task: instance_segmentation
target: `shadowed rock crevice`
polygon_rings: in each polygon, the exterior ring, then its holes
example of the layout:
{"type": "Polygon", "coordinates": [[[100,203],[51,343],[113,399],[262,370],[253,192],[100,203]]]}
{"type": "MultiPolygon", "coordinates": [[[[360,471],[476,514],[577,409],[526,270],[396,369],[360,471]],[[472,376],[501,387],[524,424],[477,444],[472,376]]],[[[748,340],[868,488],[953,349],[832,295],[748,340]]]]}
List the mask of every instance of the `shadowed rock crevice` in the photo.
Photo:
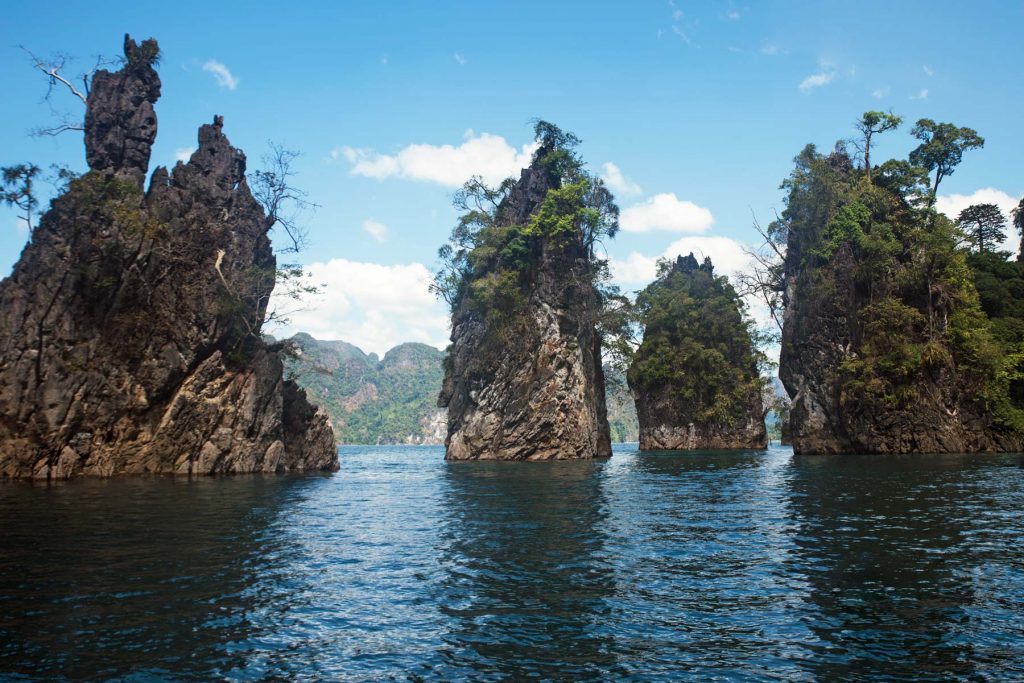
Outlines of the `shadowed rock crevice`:
{"type": "Polygon", "coordinates": [[[160,80],[153,66],[159,52],[154,40],[136,44],[126,37],[124,67],[118,72],[97,72],[89,95],[85,139],[90,170],[53,201],[10,276],[0,284],[0,476],[54,478],[151,472],[186,474],[333,469],[338,465],[330,427],[297,386],[284,380],[280,349],[265,345],[258,334],[274,282],[276,262],[267,233],[267,219],[245,183],[245,156],[229,144],[220,117],[199,130],[199,148],[187,164],[178,163],[172,173],[158,166],[146,194],[142,189],[157,125],[153,105],[160,93],[160,80]]]}

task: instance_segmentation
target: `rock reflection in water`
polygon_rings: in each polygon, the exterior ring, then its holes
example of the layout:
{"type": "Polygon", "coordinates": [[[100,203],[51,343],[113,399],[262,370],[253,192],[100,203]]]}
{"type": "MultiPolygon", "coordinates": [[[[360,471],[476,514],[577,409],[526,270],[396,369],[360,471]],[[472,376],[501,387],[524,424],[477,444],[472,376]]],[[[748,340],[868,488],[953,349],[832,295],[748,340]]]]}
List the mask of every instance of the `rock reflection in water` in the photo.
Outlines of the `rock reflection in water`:
{"type": "Polygon", "coordinates": [[[443,614],[452,620],[445,637],[447,658],[453,672],[468,664],[476,671],[502,677],[550,676],[554,672],[573,677],[601,679],[615,670],[614,636],[602,627],[610,609],[608,600],[615,591],[615,568],[604,548],[602,530],[608,512],[601,488],[601,472],[606,463],[599,461],[523,463],[489,462],[453,463],[445,472],[444,522],[439,551],[445,574],[437,600],[443,614]]]}

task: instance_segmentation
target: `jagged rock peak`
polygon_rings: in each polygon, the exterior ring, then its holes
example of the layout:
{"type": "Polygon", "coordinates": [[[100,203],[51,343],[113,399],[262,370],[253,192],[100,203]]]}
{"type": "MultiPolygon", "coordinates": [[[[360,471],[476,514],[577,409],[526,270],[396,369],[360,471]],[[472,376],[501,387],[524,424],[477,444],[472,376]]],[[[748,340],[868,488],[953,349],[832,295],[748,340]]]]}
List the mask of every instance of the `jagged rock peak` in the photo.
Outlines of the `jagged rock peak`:
{"type": "Polygon", "coordinates": [[[178,163],[174,171],[174,181],[180,185],[188,185],[203,184],[211,194],[212,199],[223,200],[245,183],[246,157],[243,152],[233,147],[223,132],[223,116],[214,116],[213,124],[203,124],[198,131],[198,147],[186,164],[178,163]]]}
{"type": "Polygon", "coordinates": [[[692,251],[686,256],[678,255],[673,267],[676,272],[691,272],[699,269],[707,272],[713,274],[713,265],[709,257],[705,257],[703,264],[698,262],[692,251]]]}
{"type": "MultiPolygon", "coordinates": [[[[492,237],[520,235],[506,262],[499,255],[471,275],[484,281],[492,276],[514,280],[512,298],[519,302],[506,310],[463,296],[453,310],[451,343],[439,405],[448,408],[447,460],[483,459],[522,460],[580,459],[611,456],[610,435],[606,412],[600,338],[594,326],[602,303],[591,277],[589,253],[582,234],[552,236],[541,232],[524,232],[551,193],[561,190],[566,177],[580,178],[579,167],[565,177],[551,157],[581,165],[569,150],[576,141],[572,136],[562,136],[562,143],[542,141],[530,165],[510,187],[495,211],[492,237]],[[494,310],[503,310],[500,323],[494,316],[494,310]]],[[[489,246],[481,241],[479,254],[487,253],[489,246]]],[[[466,281],[464,291],[469,292],[474,282],[466,281]]]]}
{"type": "Polygon", "coordinates": [[[293,381],[284,379],[280,346],[266,343],[259,335],[275,280],[276,260],[267,235],[268,218],[245,184],[245,158],[224,136],[221,116],[199,130],[199,148],[188,164],[178,164],[171,176],[164,167],[156,168],[148,193],[141,192],[157,122],[152,107],[160,91],[153,66],[159,51],[154,40],[138,45],[126,37],[124,67],[118,72],[98,72],[90,95],[86,137],[90,171],[70,184],[43,216],[9,278],[0,284],[0,477],[58,478],[143,473],[199,474],[337,469],[337,456],[330,424],[293,381]]]}
{"type": "Polygon", "coordinates": [[[157,134],[157,121],[154,106],[161,93],[161,81],[154,67],[159,55],[158,43],[151,38],[137,44],[126,33],[124,43],[124,67],[116,72],[100,70],[93,76],[87,100],[85,127],[86,160],[91,170],[130,179],[141,189],[148,170],[151,148],[157,134]]]}

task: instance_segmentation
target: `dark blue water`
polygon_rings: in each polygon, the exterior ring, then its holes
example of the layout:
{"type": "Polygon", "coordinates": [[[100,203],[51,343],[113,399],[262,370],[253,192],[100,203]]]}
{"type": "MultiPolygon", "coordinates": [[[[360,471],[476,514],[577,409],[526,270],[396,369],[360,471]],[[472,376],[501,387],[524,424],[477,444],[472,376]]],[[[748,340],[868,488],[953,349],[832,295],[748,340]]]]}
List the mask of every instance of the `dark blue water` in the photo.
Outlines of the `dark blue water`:
{"type": "Polygon", "coordinates": [[[610,461],[536,464],[443,463],[441,448],[351,447],[341,449],[342,470],[335,475],[85,480],[50,486],[0,482],[0,677],[144,680],[755,680],[999,680],[1024,678],[1024,456],[794,458],[788,449],[728,454],[642,455],[621,447],[610,461]]]}

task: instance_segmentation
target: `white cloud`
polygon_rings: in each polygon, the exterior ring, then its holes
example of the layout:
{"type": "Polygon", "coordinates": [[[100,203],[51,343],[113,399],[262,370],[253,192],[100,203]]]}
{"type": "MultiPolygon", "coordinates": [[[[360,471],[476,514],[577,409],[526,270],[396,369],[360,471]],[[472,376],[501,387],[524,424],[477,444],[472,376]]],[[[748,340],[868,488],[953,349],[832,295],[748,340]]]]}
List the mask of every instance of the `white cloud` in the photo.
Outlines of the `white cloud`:
{"type": "Polygon", "coordinates": [[[351,174],[374,178],[381,180],[393,177],[438,183],[450,187],[457,187],[476,174],[489,184],[497,184],[509,176],[518,175],[519,171],[528,165],[538,144],[530,142],[517,151],[503,137],[486,133],[477,135],[468,130],[460,146],[419,144],[409,145],[394,155],[381,154],[373,150],[342,147],[331,151],[332,158],[344,157],[352,166],[351,174]]]}
{"type": "Polygon", "coordinates": [[[779,49],[776,45],[772,44],[765,44],[759,49],[760,53],[769,56],[775,56],[779,54],[779,49]]]}
{"type": "Polygon", "coordinates": [[[926,75],[930,77],[934,75],[934,70],[928,65],[923,65],[923,70],[926,75]]]}
{"type": "Polygon", "coordinates": [[[874,90],[871,94],[875,99],[881,99],[889,95],[891,88],[887,86],[885,87],[874,90]]]}
{"type": "Polygon", "coordinates": [[[207,72],[212,73],[219,87],[234,90],[237,88],[239,81],[231,72],[226,65],[214,59],[210,59],[204,63],[202,69],[207,72]]]}
{"type": "Polygon", "coordinates": [[[620,218],[620,227],[627,232],[639,232],[643,233],[658,230],[674,232],[704,232],[710,228],[713,222],[713,216],[709,210],[689,201],[678,199],[674,193],[660,193],[643,202],[623,209],[620,218]]]}
{"type": "Polygon", "coordinates": [[[739,20],[741,17],[741,13],[736,10],[730,10],[726,15],[727,18],[731,20],[739,20]]]}
{"type": "MultiPolygon", "coordinates": [[[[333,259],[329,261],[309,264],[305,269],[310,275],[310,282],[323,285],[320,295],[308,298],[300,305],[307,310],[291,313],[289,325],[267,331],[280,339],[301,331],[306,332],[321,340],[343,340],[354,344],[363,350],[381,355],[398,344],[411,341],[420,342],[443,348],[447,345],[449,319],[446,307],[429,292],[431,272],[421,263],[394,265],[349,261],[345,259],[333,259]]],[[[293,302],[275,297],[270,305],[286,310],[295,307],[293,302]]]]}
{"type": "Polygon", "coordinates": [[[389,62],[389,58],[388,54],[385,54],[381,56],[380,61],[381,65],[387,66],[389,62]]]}
{"type": "MultiPolygon", "coordinates": [[[[751,259],[743,251],[745,245],[735,240],[722,236],[687,236],[678,239],[669,244],[659,257],[673,259],[680,255],[684,256],[692,252],[700,262],[706,256],[711,258],[717,273],[730,276],[749,267],[751,259]]],[[[611,258],[609,263],[614,279],[626,288],[644,286],[655,279],[658,256],[648,256],[634,251],[625,259],[611,258]]]]}
{"type": "Polygon", "coordinates": [[[192,155],[197,149],[193,147],[186,147],[184,148],[177,148],[175,151],[175,159],[184,163],[187,163],[190,159],[192,155]]]}
{"type": "Polygon", "coordinates": [[[455,61],[460,65],[465,65],[467,61],[464,55],[460,53],[456,52],[454,56],[455,61]]]}
{"type": "Polygon", "coordinates": [[[642,190],[638,184],[626,178],[618,167],[613,162],[607,162],[602,165],[601,178],[613,193],[624,196],[635,195],[641,194],[642,190]]]}
{"type": "Polygon", "coordinates": [[[908,99],[915,100],[924,100],[928,99],[929,93],[929,89],[921,89],[917,95],[913,95],[908,99]]]}
{"type": "Polygon", "coordinates": [[[1013,228],[1010,222],[1012,218],[1011,211],[1018,206],[1023,196],[1014,197],[1003,191],[990,187],[977,190],[970,195],[954,194],[939,196],[936,202],[936,209],[955,221],[962,209],[975,204],[988,203],[997,205],[1006,217],[1008,221],[1006,232],[1007,238],[1001,248],[1015,254],[1019,251],[1020,236],[1013,228]]]}
{"type": "Polygon", "coordinates": [[[363,231],[370,235],[375,240],[378,242],[383,242],[387,239],[388,229],[386,225],[376,221],[367,219],[363,221],[362,226],[363,231]]]}
{"type": "Polygon", "coordinates": [[[806,77],[799,85],[799,89],[806,92],[812,89],[824,86],[832,82],[836,76],[833,70],[828,72],[820,72],[806,77]]]}

